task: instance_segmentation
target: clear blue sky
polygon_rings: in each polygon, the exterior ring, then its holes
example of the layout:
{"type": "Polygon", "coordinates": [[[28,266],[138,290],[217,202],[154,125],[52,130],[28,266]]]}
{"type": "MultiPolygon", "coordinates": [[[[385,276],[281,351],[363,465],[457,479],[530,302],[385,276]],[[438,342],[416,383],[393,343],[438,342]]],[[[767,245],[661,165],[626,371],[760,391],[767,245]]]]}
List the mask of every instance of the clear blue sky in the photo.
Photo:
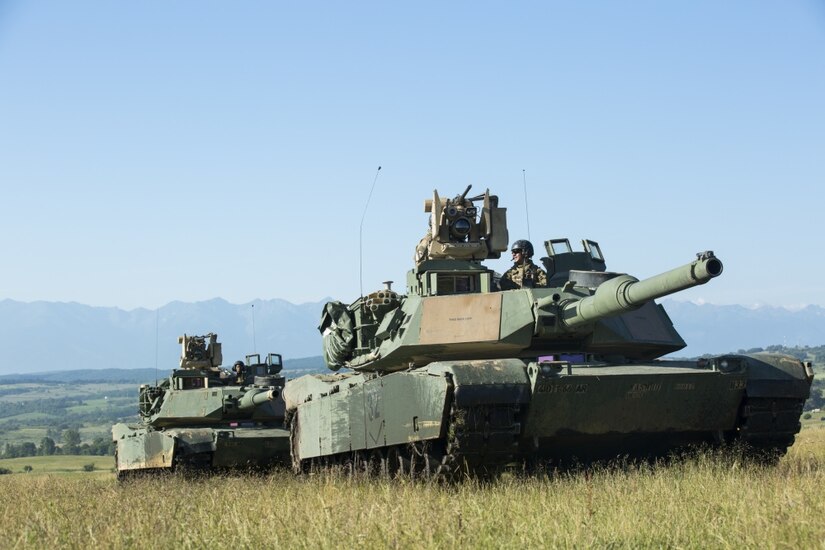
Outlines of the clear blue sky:
{"type": "MultiPolygon", "coordinates": [[[[696,252],[712,248],[726,265],[722,278],[680,296],[717,304],[825,305],[823,230],[825,171],[825,3],[817,1],[563,2],[446,2],[0,1],[0,299],[70,301],[128,309],[221,297],[235,303],[274,298],[304,303],[329,296],[349,302],[359,294],[359,226],[377,165],[383,166],[364,221],[364,291],[375,290],[387,278],[401,286],[427,222],[422,205],[435,189],[452,197],[470,183],[480,192],[489,187],[508,208],[511,240],[528,236],[521,170],[526,170],[531,239],[537,244],[550,237],[591,238],[601,242],[610,269],[647,277],[692,260],[696,252]]],[[[500,272],[509,266],[503,258],[489,264],[500,272]]]]}

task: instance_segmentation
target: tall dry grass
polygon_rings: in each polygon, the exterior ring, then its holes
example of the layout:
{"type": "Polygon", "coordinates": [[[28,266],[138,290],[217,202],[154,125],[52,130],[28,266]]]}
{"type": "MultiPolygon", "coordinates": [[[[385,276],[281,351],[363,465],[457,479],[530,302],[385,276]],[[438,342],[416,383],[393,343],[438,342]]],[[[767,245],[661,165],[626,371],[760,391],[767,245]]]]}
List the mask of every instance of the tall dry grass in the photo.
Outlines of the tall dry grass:
{"type": "Polygon", "coordinates": [[[530,478],[510,476],[488,484],[473,482],[446,486],[401,482],[352,480],[337,476],[295,478],[286,471],[262,477],[230,476],[192,480],[176,477],[145,479],[119,485],[112,479],[22,474],[0,476],[0,516],[4,526],[0,547],[219,548],[283,547],[287,548],[396,547],[619,547],[808,548],[825,546],[825,506],[822,495],[825,484],[825,430],[805,430],[787,457],[776,467],[746,465],[729,456],[708,453],[658,466],[603,467],[530,478]]]}

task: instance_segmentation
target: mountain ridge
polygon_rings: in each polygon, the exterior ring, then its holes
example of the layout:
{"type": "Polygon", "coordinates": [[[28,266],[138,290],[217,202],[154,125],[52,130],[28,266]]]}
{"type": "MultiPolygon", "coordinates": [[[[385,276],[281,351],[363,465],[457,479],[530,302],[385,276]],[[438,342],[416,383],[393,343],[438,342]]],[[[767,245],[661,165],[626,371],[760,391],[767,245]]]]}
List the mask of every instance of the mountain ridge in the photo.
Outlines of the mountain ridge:
{"type": "Polygon", "coordinates": [[[217,333],[222,345],[225,366],[252,353],[280,353],[287,359],[322,355],[321,342],[316,328],[324,300],[316,303],[293,304],[283,299],[259,300],[245,304],[232,304],[221,298],[191,303],[175,301],[155,310],[140,308],[128,311],[113,307],[90,306],[73,302],[20,302],[8,299],[0,301],[0,374],[50,371],[71,369],[132,368],[156,368],[163,370],[176,367],[181,351],[176,339],[183,334],[198,334],[217,333]]]}

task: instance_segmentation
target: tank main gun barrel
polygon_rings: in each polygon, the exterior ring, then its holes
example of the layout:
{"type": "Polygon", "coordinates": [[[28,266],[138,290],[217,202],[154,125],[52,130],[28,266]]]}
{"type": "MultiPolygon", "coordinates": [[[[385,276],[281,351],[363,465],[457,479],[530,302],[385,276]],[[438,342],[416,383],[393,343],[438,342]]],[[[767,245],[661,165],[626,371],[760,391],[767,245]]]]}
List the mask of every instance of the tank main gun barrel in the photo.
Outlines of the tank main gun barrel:
{"type": "MultiPolygon", "coordinates": [[[[618,315],[637,308],[649,301],[689,288],[703,284],[722,273],[723,263],[710,251],[697,254],[697,259],[691,263],[641,281],[629,275],[620,275],[606,281],[597,287],[595,293],[591,296],[561,305],[561,323],[565,328],[574,329],[582,325],[589,324],[603,318],[618,315]]],[[[539,307],[545,304],[539,303],[539,307]]]]}
{"type": "Polygon", "coordinates": [[[262,389],[257,391],[253,390],[247,391],[238,402],[237,407],[239,411],[246,411],[251,410],[258,406],[277,398],[278,394],[278,390],[272,389],[262,389]]]}

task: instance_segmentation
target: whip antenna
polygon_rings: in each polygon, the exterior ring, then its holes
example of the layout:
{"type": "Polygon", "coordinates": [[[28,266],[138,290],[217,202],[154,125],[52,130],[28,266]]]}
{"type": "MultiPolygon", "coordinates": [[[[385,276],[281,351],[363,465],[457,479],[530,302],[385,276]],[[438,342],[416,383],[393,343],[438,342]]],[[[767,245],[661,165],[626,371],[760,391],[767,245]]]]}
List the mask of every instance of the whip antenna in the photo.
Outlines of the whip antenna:
{"type": "Polygon", "coordinates": [[[155,337],[156,335],[155,346],[155,386],[159,385],[158,384],[158,354],[159,332],[159,308],[156,308],[156,332],[155,337]]]}
{"type": "Polygon", "coordinates": [[[370,190],[367,201],[364,208],[359,229],[359,278],[360,296],[363,297],[363,281],[362,266],[363,262],[362,243],[362,233],[364,220],[371,197],[376,184],[379,173],[382,166],[378,166],[371,189],[370,190]]]}
{"type": "Polygon", "coordinates": [[[525,204],[526,217],[527,229],[527,233],[528,241],[531,241],[530,233],[529,210],[527,192],[526,174],[526,170],[523,169],[523,189],[525,204]]]}
{"type": "Polygon", "coordinates": [[[254,302],[251,306],[252,327],[253,345],[253,352],[257,354],[256,336],[255,323],[254,302]]]}

